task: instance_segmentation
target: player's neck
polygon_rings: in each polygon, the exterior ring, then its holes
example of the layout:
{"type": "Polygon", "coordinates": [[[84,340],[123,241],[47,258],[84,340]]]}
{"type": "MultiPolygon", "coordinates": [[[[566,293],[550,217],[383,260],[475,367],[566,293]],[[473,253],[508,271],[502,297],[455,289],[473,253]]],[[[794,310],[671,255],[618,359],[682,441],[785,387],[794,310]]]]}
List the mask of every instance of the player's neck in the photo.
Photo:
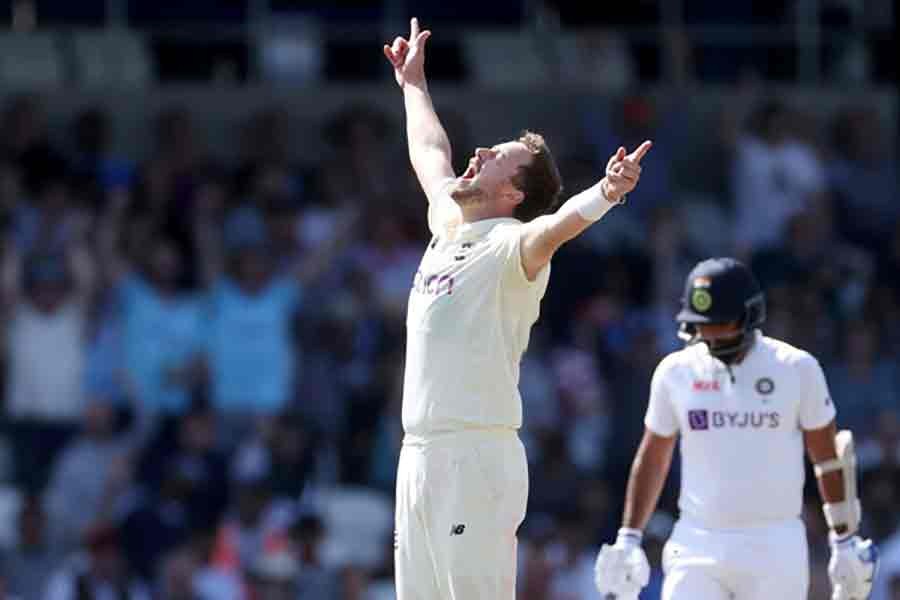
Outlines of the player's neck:
{"type": "Polygon", "coordinates": [[[467,206],[460,207],[461,215],[463,224],[476,222],[488,219],[499,218],[509,218],[513,217],[512,212],[500,209],[490,203],[480,203],[467,206]]]}
{"type": "Polygon", "coordinates": [[[719,360],[728,366],[736,366],[742,364],[743,362],[755,346],[756,342],[756,336],[755,332],[750,332],[743,335],[751,336],[748,345],[735,354],[723,356],[716,356],[719,360]]]}

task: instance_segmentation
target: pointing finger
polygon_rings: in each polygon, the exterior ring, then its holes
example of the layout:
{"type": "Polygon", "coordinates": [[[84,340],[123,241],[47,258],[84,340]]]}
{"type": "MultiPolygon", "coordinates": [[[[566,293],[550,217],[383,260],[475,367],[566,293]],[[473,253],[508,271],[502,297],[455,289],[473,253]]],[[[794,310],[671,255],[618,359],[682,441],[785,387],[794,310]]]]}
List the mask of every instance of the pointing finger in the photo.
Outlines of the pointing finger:
{"type": "Polygon", "coordinates": [[[646,154],[652,146],[652,142],[648,140],[643,142],[634,152],[628,155],[627,160],[635,163],[639,163],[640,161],[646,154]]]}
{"type": "Polygon", "coordinates": [[[419,24],[417,18],[413,17],[410,22],[410,40],[413,40],[417,38],[419,34],[419,24]]]}

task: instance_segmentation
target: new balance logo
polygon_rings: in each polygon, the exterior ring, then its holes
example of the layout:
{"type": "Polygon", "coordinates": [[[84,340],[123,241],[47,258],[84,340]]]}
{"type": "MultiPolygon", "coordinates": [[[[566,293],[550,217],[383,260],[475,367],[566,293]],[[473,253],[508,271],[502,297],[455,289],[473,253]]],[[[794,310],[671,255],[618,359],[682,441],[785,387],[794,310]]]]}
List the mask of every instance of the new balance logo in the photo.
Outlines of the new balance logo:
{"type": "Polygon", "coordinates": [[[460,535],[464,533],[465,528],[465,524],[457,524],[451,526],[450,534],[451,536],[460,535]]]}

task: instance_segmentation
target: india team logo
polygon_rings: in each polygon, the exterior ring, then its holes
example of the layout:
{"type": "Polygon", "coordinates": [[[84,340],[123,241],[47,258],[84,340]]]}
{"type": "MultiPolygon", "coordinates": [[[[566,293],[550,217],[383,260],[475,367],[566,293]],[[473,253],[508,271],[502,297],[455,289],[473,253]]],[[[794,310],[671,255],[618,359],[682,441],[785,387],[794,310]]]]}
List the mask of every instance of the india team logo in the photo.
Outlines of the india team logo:
{"type": "Polygon", "coordinates": [[[711,285],[711,279],[705,276],[695,277],[693,284],[693,290],[690,299],[692,307],[697,311],[702,313],[707,311],[711,308],[712,302],[712,298],[708,290],[711,285]]]}
{"type": "Polygon", "coordinates": [[[701,313],[710,310],[712,303],[712,298],[710,294],[706,289],[698,288],[699,289],[694,289],[691,295],[691,303],[694,309],[701,313]]]}

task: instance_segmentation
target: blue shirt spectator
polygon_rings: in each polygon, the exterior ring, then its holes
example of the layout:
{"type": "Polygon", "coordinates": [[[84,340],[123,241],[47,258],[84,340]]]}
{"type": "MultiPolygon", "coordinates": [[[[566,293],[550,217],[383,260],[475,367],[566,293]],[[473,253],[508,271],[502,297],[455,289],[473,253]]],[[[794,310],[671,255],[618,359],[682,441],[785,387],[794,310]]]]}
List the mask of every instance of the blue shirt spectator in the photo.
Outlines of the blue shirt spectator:
{"type": "Polygon", "coordinates": [[[300,295],[299,284],[292,278],[275,278],[255,293],[250,293],[229,277],[215,285],[211,293],[212,312],[207,339],[213,403],[216,408],[227,411],[276,412],[282,408],[287,400],[294,374],[294,352],[291,336],[291,323],[300,295]]]}
{"type": "Polygon", "coordinates": [[[178,293],[166,295],[139,276],[130,275],[122,283],[118,291],[122,309],[125,365],[132,390],[145,408],[153,412],[182,413],[188,407],[190,390],[179,375],[201,349],[202,331],[201,304],[192,296],[178,293]]]}

